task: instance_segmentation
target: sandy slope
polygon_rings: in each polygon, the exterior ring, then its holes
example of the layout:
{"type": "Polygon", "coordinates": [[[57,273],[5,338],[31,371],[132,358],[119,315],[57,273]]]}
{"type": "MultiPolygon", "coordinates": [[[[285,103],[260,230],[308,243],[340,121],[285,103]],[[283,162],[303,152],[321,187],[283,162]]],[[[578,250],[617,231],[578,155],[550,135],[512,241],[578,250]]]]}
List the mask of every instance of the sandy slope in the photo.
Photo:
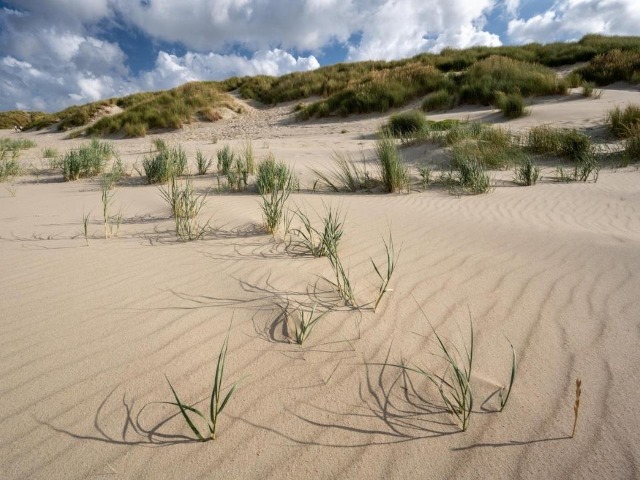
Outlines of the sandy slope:
{"type": "MultiPolygon", "coordinates": [[[[506,181],[490,195],[456,198],[438,190],[406,195],[324,195],[307,192],[292,195],[294,204],[321,211],[323,202],[342,206],[347,216],[342,252],[362,303],[372,299],[377,282],[368,258],[383,262],[382,238],[391,229],[402,254],[391,292],[376,312],[343,308],[320,276],[330,274],[329,261],[294,255],[262,232],[257,196],[250,194],[212,195],[206,209],[217,231],[203,240],[187,244],[175,242],[167,209],[157,190],[134,179],[117,190],[114,208],[125,208],[125,221],[117,238],[102,240],[99,187],[95,181],[61,183],[58,176],[22,177],[15,185],[15,196],[0,188],[0,469],[2,478],[628,478],[640,477],[640,416],[638,408],[640,349],[640,171],[629,169],[603,171],[597,184],[557,184],[545,181],[533,188],[514,188],[506,181]],[[460,433],[442,407],[438,392],[422,378],[385,364],[409,363],[439,369],[433,335],[421,307],[437,331],[459,345],[468,337],[468,310],[474,318],[476,354],[473,376],[476,403],[468,432],[460,433]],[[223,415],[216,443],[198,444],[172,407],[155,402],[172,400],[165,373],[186,401],[206,403],[218,350],[233,317],[226,381],[243,378],[242,387],[223,415]],[[338,307],[325,317],[303,349],[287,342],[278,307],[289,301],[338,307]],[[497,396],[482,402],[509,378],[510,352],[507,336],[519,358],[515,388],[505,411],[496,414],[497,396]],[[578,435],[570,440],[575,377],[584,380],[578,435]],[[92,212],[88,248],[80,235],[82,212],[92,212]]],[[[308,165],[323,168],[334,148],[357,154],[372,147],[372,134],[384,118],[375,115],[348,121],[291,123],[288,106],[271,109],[251,109],[246,116],[212,125],[195,124],[163,137],[183,143],[192,158],[197,148],[211,155],[228,139],[236,146],[248,135],[260,158],[270,150],[293,165],[309,187],[308,165]]],[[[537,123],[597,128],[610,104],[640,103],[639,91],[611,89],[600,98],[539,102],[529,117],[506,124],[518,128],[537,123]]],[[[63,151],[78,143],[56,134],[27,133],[39,144],[22,159],[38,166],[40,148],[51,145],[63,151]]],[[[150,148],[148,139],[115,141],[116,148],[131,165],[150,148]]],[[[494,118],[487,109],[437,115],[465,117],[494,118]]],[[[212,186],[213,177],[198,180],[198,187],[212,186]]]]}

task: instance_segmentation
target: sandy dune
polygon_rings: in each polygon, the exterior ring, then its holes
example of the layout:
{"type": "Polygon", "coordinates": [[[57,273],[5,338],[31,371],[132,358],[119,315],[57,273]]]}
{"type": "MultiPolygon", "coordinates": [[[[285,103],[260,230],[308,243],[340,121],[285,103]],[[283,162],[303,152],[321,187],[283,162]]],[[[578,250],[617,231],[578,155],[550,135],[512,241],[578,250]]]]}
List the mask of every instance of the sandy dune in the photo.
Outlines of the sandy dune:
{"type": "MultiPolygon", "coordinates": [[[[0,478],[138,478],[637,478],[640,474],[640,415],[636,406],[640,387],[640,172],[633,168],[602,170],[598,183],[560,184],[544,181],[532,188],[514,188],[508,171],[496,175],[500,185],[489,195],[456,198],[438,189],[397,195],[337,195],[312,193],[308,167],[325,168],[333,150],[370,153],[374,132],[385,116],[291,124],[290,106],[265,109],[248,107],[247,115],[213,124],[195,124],[161,137],[184,145],[192,160],[197,148],[210,156],[227,141],[234,147],[250,137],[259,159],[269,151],[293,165],[302,178],[303,191],[291,196],[291,203],[321,212],[323,202],[341,206],[347,218],[341,251],[362,304],[371,301],[378,284],[369,260],[384,261],[383,240],[390,228],[401,255],[392,288],[377,311],[342,308],[322,276],[331,276],[329,261],[296,255],[263,233],[256,194],[212,194],[205,210],[216,230],[200,242],[176,242],[168,209],[155,188],[133,179],[116,190],[114,208],[124,208],[125,220],[117,238],[102,239],[99,185],[93,180],[62,183],[58,175],[25,176],[15,182],[15,195],[0,187],[0,478]],[[461,433],[443,407],[437,390],[422,377],[389,365],[403,362],[437,370],[442,365],[430,325],[459,346],[468,339],[468,311],[474,319],[476,351],[472,382],[476,400],[468,432],[461,433]],[[225,383],[242,378],[241,388],[223,414],[216,442],[197,443],[173,406],[156,402],[172,400],[165,373],[185,400],[206,408],[217,353],[233,317],[225,383]],[[286,303],[334,305],[303,348],[288,342],[278,307],[286,303]],[[496,389],[508,381],[511,353],[507,337],[519,355],[516,382],[506,410],[498,414],[496,389]],[[575,378],[584,381],[577,435],[571,440],[575,378]],[[89,247],[81,236],[83,211],[91,213],[89,247]]],[[[638,90],[608,88],[599,99],[546,99],[534,105],[531,116],[504,124],[517,130],[538,123],[598,129],[611,105],[640,102],[638,90]]],[[[22,162],[39,166],[41,149],[52,145],[62,152],[81,142],[55,134],[3,132],[1,136],[33,138],[39,146],[23,154],[22,162]]],[[[150,146],[150,138],[113,141],[127,164],[140,160],[150,146]]],[[[470,109],[433,116],[498,120],[490,109],[470,109]]],[[[202,189],[215,184],[212,176],[196,180],[202,189]]]]}

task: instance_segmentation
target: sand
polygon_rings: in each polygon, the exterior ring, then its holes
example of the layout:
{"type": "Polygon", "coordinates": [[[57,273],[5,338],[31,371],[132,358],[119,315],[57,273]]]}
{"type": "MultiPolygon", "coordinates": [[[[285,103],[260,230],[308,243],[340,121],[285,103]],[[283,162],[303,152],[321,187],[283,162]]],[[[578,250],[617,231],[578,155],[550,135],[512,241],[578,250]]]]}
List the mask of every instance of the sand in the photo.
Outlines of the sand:
{"type": "MultiPolygon", "coordinates": [[[[168,209],[157,190],[133,177],[116,189],[113,208],[125,211],[118,237],[105,240],[98,181],[61,182],[60,175],[43,172],[18,178],[11,189],[0,186],[0,477],[8,479],[143,478],[537,478],[637,478],[640,474],[640,414],[636,404],[640,388],[640,172],[632,168],[602,170],[598,183],[558,184],[545,179],[533,188],[514,187],[509,172],[496,173],[496,189],[488,195],[456,197],[438,189],[395,195],[313,193],[308,167],[328,168],[332,150],[370,155],[375,131],[387,116],[292,123],[289,106],[264,109],[247,106],[247,115],[210,124],[191,124],[178,132],[113,142],[127,165],[139,162],[155,137],[183,144],[192,162],[197,148],[210,155],[227,142],[235,148],[251,137],[258,159],[270,152],[291,164],[302,179],[303,190],[289,200],[312,214],[326,204],[339,205],[347,217],[341,252],[361,303],[372,301],[378,283],[369,259],[384,262],[383,240],[391,229],[400,257],[391,288],[376,311],[344,308],[321,277],[332,275],[327,259],[297,255],[263,232],[256,194],[212,194],[204,210],[215,230],[199,242],[176,242],[168,209]],[[472,381],[476,401],[468,430],[463,433],[443,408],[437,389],[423,377],[393,366],[399,364],[443,371],[432,328],[461,348],[469,338],[469,312],[474,320],[475,354],[472,381]],[[206,409],[217,354],[231,324],[225,386],[241,378],[241,386],[222,414],[216,442],[198,443],[176,411],[165,374],[185,401],[206,409]],[[285,302],[333,306],[302,348],[289,342],[280,317],[285,302]],[[512,342],[518,358],[516,380],[507,407],[499,414],[496,390],[509,380],[512,342]],[[582,378],[582,397],[576,435],[571,439],[576,378],[582,378]],[[90,214],[88,247],[81,233],[83,212],[90,214]]],[[[598,130],[610,106],[640,102],[638,89],[611,88],[600,99],[566,98],[544,99],[533,106],[532,115],[502,125],[516,130],[540,123],[598,130]]],[[[34,139],[39,146],[24,153],[22,163],[39,168],[42,148],[52,146],[62,152],[82,142],[56,133],[1,132],[2,137],[34,139]]],[[[501,121],[492,109],[464,109],[433,116],[501,121]]],[[[407,151],[414,167],[428,161],[428,146],[407,151]]],[[[197,179],[198,189],[215,185],[214,176],[197,179]]]]}

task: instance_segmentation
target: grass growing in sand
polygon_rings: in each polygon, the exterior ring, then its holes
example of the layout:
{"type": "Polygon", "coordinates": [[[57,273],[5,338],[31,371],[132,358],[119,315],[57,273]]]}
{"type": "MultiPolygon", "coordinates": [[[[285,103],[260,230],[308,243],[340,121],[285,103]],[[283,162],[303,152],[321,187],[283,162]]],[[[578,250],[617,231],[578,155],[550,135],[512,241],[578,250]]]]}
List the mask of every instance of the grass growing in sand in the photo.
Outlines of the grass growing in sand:
{"type": "Polygon", "coordinates": [[[94,138],[89,145],[85,145],[77,149],[73,149],[65,154],[62,159],[61,166],[64,180],[68,181],[83,178],[93,177],[103,173],[108,161],[114,154],[114,150],[112,144],[105,142],[101,142],[94,138]]]}
{"type": "Polygon", "coordinates": [[[636,105],[627,105],[623,110],[618,106],[608,112],[607,117],[608,130],[615,138],[627,138],[636,134],[640,129],[640,106],[636,105]]]}
{"type": "Polygon", "coordinates": [[[270,157],[271,161],[262,162],[258,169],[258,180],[263,182],[258,187],[258,192],[261,193],[261,205],[263,219],[265,228],[268,233],[274,236],[280,225],[284,217],[285,207],[287,201],[291,193],[297,185],[297,182],[294,175],[285,164],[276,164],[272,157],[270,157]],[[263,172],[261,178],[261,167],[263,167],[263,172]],[[279,169],[278,165],[284,167],[279,169]]]}
{"type": "Polygon", "coordinates": [[[520,165],[516,165],[515,170],[515,178],[514,180],[517,184],[525,186],[530,186],[535,185],[540,177],[540,168],[534,164],[530,157],[526,157],[524,161],[520,165]]]}
{"type": "Polygon", "coordinates": [[[408,168],[403,163],[401,155],[394,139],[386,135],[380,135],[376,141],[375,150],[378,163],[379,173],[384,191],[391,193],[408,190],[410,183],[410,177],[408,168]]]}
{"type": "Polygon", "coordinates": [[[331,159],[333,164],[332,168],[327,173],[315,169],[311,169],[313,173],[317,176],[319,181],[333,191],[337,192],[341,191],[356,192],[363,189],[369,189],[373,187],[374,181],[370,177],[366,169],[366,165],[363,159],[363,167],[359,166],[350,154],[335,151],[332,155],[331,159]]]}
{"type": "Polygon", "coordinates": [[[163,142],[157,144],[158,150],[155,154],[150,153],[143,158],[142,164],[148,184],[165,183],[174,177],[183,175],[187,166],[187,158],[184,149],[179,145],[176,147],[169,147],[163,142]]]}
{"type": "Polygon", "coordinates": [[[373,310],[376,311],[378,306],[384,295],[393,290],[388,288],[399,258],[399,251],[396,255],[393,239],[391,233],[389,233],[389,238],[388,242],[383,240],[385,248],[386,258],[386,269],[380,269],[372,259],[370,260],[375,272],[381,281],[376,300],[375,299],[373,310]]]}
{"type": "Polygon", "coordinates": [[[13,177],[17,176],[20,172],[20,165],[19,158],[20,150],[10,150],[0,149],[0,182],[3,182],[13,177]]]}
{"type": "Polygon", "coordinates": [[[505,117],[510,119],[517,118],[527,115],[528,113],[525,107],[524,98],[519,93],[503,94],[501,91],[500,94],[496,95],[496,105],[502,112],[505,117]]]}
{"type": "Polygon", "coordinates": [[[169,205],[174,219],[176,234],[181,241],[191,241],[199,239],[206,233],[208,227],[208,223],[201,225],[199,215],[207,200],[208,192],[200,194],[196,193],[190,176],[187,176],[182,182],[173,175],[165,187],[160,187],[160,192],[162,196],[169,205]]]}
{"type": "Polygon", "coordinates": [[[230,327],[225,338],[218,357],[210,400],[209,406],[208,417],[202,412],[194,407],[182,402],[168,378],[166,378],[174,397],[175,402],[163,402],[178,407],[181,414],[187,424],[199,441],[203,442],[216,439],[217,428],[220,415],[232,397],[238,386],[238,382],[233,383],[224,397],[223,394],[223,386],[224,372],[230,332],[230,327]],[[207,422],[208,436],[203,435],[190,417],[189,413],[195,414],[207,422]]]}
{"type": "Polygon", "coordinates": [[[256,183],[257,192],[261,195],[269,194],[275,190],[285,190],[292,191],[298,188],[298,182],[295,175],[288,165],[281,161],[276,161],[275,157],[271,154],[258,165],[256,183]]]}
{"type": "Polygon", "coordinates": [[[205,157],[203,153],[199,150],[197,150],[196,155],[196,164],[198,175],[205,175],[213,163],[213,159],[205,157]]]}
{"type": "Polygon", "coordinates": [[[339,208],[333,209],[330,205],[324,207],[324,216],[321,217],[322,227],[322,231],[313,227],[312,223],[306,213],[299,209],[293,213],[300,221],[301,225],[297,228],[291,230],[291,234],[297,237],[297,244],[304,250],[308,252],[315,257],[323,257],[328,256],[331,251],[337,251],[338,245],[343,234],[345,217],[341,212],[339,208]]]}
{"type": "MultiPolygon", "coordinates": [[[[302,346],[305,341],[311,334],[314,328],[326,313],[326,312],[318,314],[316,312],[317,305],[315,303],[310,311],[306,311],[300,307],[297,311],[299,318],[296,322],[295,318],[292,320],[294,333],[294,339],[297,344],[302,346]]],[[[291,318],[290,317],[287,313],[287,318],[291,318]]]]}

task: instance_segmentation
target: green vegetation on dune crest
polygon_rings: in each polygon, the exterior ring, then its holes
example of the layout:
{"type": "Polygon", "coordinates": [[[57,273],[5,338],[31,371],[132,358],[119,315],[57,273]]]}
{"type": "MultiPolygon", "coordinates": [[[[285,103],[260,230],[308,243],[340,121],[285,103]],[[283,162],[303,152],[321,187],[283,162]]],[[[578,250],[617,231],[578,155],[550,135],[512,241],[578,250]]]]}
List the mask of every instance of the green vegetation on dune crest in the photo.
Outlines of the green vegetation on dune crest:
{"type": "Polygon", "coordinates": [[[423,99],[423,110],[445,109],[464,104],[495,104],[499,92],[526,97],[566,93],[567,87],[583,81],[603,85],[622,80],[640,84],[640,37],[587,35],[577,42],[541,44],[535,43],[520,46],[474,47],[462,50],[447,48],[438,54],[424,53],[408,59],[393,61],[368,61],[333,65],[306,72],[296,72],[278,77],[260,76],[239,78],[235,77],[219,82],[193,82],[168,91],[138,93],[125,97],[105,100],[80,106],[73,106],[54,114],[38,112],[0,112],[0,128],[11,128],[16,125],[26,128],[42,128],[56,124],[60,130],[88,125],[106,106],[116,106],[125,110],[119,114],[103,117],[84,131],[90,135],[123,134],[127,136],[144,136],[149,129],[176,129],[194,120],[215,121],[221,118],[219,109],[223,107],[238,111],[239,107],[227,93],[236,89],[244,98],[253,99],[269,105],[318,97],[315,101],[295,107],[300,119],[385,111],[423,99]],[[561,79],[549,68],[589,61],[570,78],[561,79]]]}
{"type": "Polygon", "coordinates": [[[234,110],[240,111],[239,107],[233,103],[233,99],[224,93],[217,82],[193,82],[169,91],[133,95],[116,102],[117,106],[121,104],[127,107],[124,112],[101,119],[85,131],[90,135],[102,135],[122,133],[130,137],[144,136],[148,130],[157,129],[176,129],[196,119],[207,121],[213,121],[222,118],[216,109],[224,107],[234,110]]]}

